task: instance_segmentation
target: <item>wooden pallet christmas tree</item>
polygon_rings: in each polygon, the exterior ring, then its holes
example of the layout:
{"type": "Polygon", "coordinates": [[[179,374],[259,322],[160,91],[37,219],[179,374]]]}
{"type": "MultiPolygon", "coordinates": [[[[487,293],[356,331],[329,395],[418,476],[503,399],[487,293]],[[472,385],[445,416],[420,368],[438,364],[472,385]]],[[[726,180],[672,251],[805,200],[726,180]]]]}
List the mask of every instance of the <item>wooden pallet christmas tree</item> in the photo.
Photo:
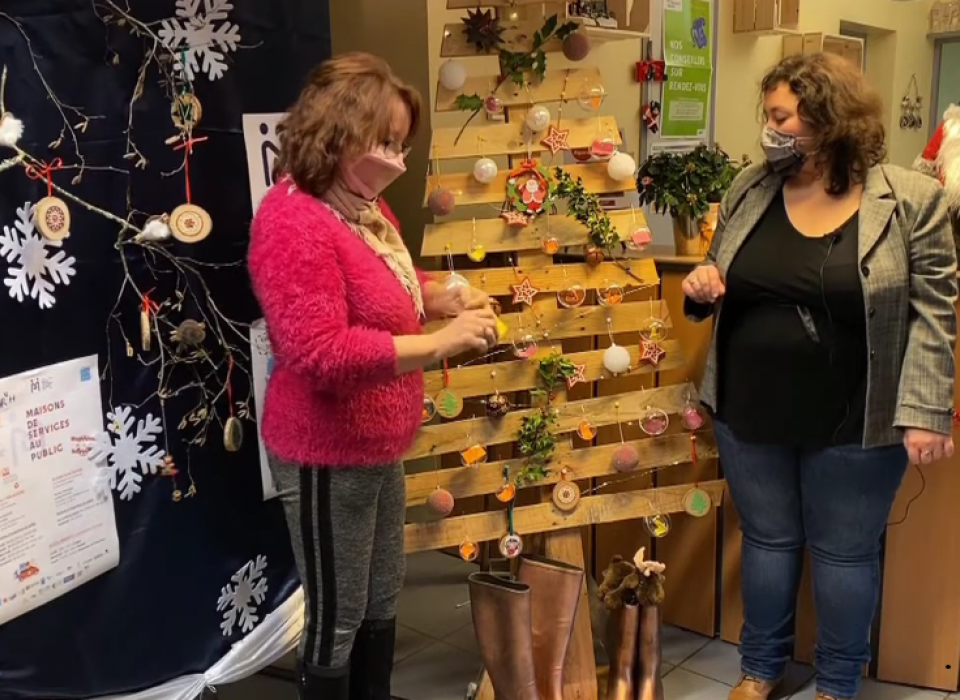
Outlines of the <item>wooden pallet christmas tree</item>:
{"type": "MultiPolygon", "coordinates": [[[[426,229],[421,255],[444,260],[467,283],[500,300],[503,327],[500,347],[483,358],[456,358],[445,369],[425,373],[425,413],[444,416],[426,423],[406,459],[434,457],[451,467],[407,476],[407,505],[449,506],[452,499],[484,496],[489,508],[482,512],[405,526],[408,553],[459,547],[464,554],[475,555],[480,543],[501,541],[512,532],[522,537],[543,533],[545,555],[585,568],[582,527],[646,518],[654,529],[660,516],[686,511],[703,513],[722,501],[723,481],[657,488],[619,489],[617,493],[589,495],[593,483],[632,478],[716,454],[701,432],[676,428],[682,415],[696,421],[697,394],[690,383],[612,394],[622,376],[656,378],[658,372],[683,366],[678,348],[669,338],[670,319],[664,304],[654,298],[659,281],[653,260],[622,259],[623,245],[637,232],[642,246],[643,218],[641,211],[599,212],[589,195],[635,189],[635,167],[624,177],[604,161],[563,165],[558,141],[573,151],[600,152],[620,146],[620,133],[613,117],[563,118],[563,104],[581,97],[585,87],[603,85],[597,67],[545,71],[541,61],[549,51],[559,51],[567,31],[561,19],[511,24],[504,34],[508,56],[501,55],[502,75],[467,79],[457,90],[438,86],[436,111],[481,107],[470,127],[435,129],[432,140],[433,171],[427,178],[426,201],[435,212],[472,205],[489,206],[490,217],[437,222],[426,229]],[[646,438],[598,445],[596,435],[633,424],[648,427],[646,438]],[[457,162],[497,158],[509,167],[458,171],[457,162]],[[527,117],[538,106],[550,109],[547,129],[531,129],[527,117]],[[555,444],[548,459],[541,459],[531,441],[531,431],[555,444]],[[576,252],[584,261],[560,262],[563,251],[576,252]],[[504,503],[516,489],[516,504],[509,519],[504,503]],[[550,214],[552,193],[560,210],[550,214]],[[644,347],[641,332],[654,339],[644,347]]],[[[597,678],[585,585],[564,672],[564,698],[597,699],[597,678]]],[[[442,56],[475,56],[479,54],[459,25],[447,25],[442,56]]],[[[509,0],[484,0],[479,5],[499,9],[520,7],[509,0]]],[[[485,678],[478,697],[492,699],[492,688],[485,678]]],[[[454,9],[463,7],[461,0],[448,0],[454,9]]]]}

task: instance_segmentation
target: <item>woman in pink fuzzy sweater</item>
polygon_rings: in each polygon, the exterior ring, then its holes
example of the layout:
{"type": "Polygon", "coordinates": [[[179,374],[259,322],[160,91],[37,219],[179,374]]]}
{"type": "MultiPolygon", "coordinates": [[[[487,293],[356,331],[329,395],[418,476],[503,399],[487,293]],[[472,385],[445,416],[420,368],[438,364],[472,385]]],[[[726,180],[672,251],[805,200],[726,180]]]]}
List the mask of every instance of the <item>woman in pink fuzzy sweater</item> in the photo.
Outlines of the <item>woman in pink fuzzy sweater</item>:
{"type": "Polygon", "coordinates": [[[268,386],[262,428],[272,471],[283,501],[306,600],[306,623],[301,646],[301,700],[389,700],[395,629],[396,603],[404,576],[403,530],[405,510],[404,475],[401,459],[421,425],[424,366],[468,350],[485,350],[496,343],[496,319],[484,294],[471,290],[448,290],[416,269],[398,231],[397,221],[378,195],[405,170],[404,160],[420,119],[420,98],[414,90],[400,82],[382,60],[366,54],[346,54],[320,65],[279,128],[278,181],[262,202],[252,225],[249,265],[254,290],[263,309],[276,363],[268,386]],[[443,330],[424,336],[420,327],[425,318],[451,318],[443,330]]]}

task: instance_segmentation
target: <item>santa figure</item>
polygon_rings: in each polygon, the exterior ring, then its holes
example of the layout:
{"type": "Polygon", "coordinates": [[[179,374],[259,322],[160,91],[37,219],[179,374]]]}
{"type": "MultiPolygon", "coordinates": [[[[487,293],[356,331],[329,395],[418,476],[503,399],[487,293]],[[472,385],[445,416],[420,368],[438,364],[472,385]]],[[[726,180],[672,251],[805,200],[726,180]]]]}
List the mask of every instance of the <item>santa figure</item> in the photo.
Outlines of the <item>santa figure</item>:
{"type": "Polygon", "coordinates": [[[924,151],[914,163],[914,168],[919,171],[938,178],[946,190],[951,211],[955,215],[960,207],[960,106],[952,105],[946,110],[943,119],[924,151]]]}

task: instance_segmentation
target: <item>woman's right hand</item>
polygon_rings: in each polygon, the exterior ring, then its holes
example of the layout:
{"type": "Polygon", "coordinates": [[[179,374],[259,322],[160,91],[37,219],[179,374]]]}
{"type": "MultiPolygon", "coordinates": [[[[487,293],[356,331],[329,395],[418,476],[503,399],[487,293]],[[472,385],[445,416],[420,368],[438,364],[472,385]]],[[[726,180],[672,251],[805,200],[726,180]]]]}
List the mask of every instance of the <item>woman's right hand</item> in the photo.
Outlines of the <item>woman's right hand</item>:
{"type": "Polygon", "coordinates": [[[710,264],[705,264],[697,267],[686,277],[682,284],[682,290],[686,297],[699,304],[715,304],[725,293],[725,286],[721,278],[717,266],[710,264]]]}
{"type": "Polygon", "coordinates": [[[437,353],[438,359],[445,359],[469,351],[480,351],[485,352],[496,345],[498,341],[497,324],[497,315],[487,306],[480,309],[464,311],[451,321],[443,328],[433,334],[437,347],[437,353]]]}

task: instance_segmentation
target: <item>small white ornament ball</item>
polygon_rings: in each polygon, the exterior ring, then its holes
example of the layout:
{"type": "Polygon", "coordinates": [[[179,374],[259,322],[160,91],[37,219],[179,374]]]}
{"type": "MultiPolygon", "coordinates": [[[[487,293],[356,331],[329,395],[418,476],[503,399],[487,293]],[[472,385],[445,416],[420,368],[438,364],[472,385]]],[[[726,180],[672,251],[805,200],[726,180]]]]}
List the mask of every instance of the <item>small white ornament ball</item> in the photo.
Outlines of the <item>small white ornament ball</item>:
{"type": "Polygon", "coordinates": [[[633,157],[626,153],[618,152],[612,157],[608,163],[608,176],[612,179],[617,181],[624,180],[636,176],[637,168],[636,162],[633,157]]]}
{"type": "Polygon", "coordinates": [[[604,352],[603,363],[607,370],[616,375],[622,374],[626,372],[630,369],[630,362],[631,360],[629,351],[626,348],[613,344],[604,352]]]}
{"type": "Polygon", "coordinates": [[[473,173],[476,180],[484,184],[489,184],[498,176],[498,167],[495,161],[489,158],[480,158],[475,164],[473,173]]]}
{"type": "Polygon", "coordinates": [[[439,81],[442,87],[451,91],[456,91],[461,89],[464,85],[466,81],[466,70],[463,64],[455,60],[449,60],[441,66],[439,73],[439,81]]]}
{"type": "Polygon", "coordinates": [[[526,119],[526,123],[528,127],[532,132],[537,133],[544,131],[550,125],[552,117],[548,108],[542,105],[535,105],[528,113],[526,119]]]}

